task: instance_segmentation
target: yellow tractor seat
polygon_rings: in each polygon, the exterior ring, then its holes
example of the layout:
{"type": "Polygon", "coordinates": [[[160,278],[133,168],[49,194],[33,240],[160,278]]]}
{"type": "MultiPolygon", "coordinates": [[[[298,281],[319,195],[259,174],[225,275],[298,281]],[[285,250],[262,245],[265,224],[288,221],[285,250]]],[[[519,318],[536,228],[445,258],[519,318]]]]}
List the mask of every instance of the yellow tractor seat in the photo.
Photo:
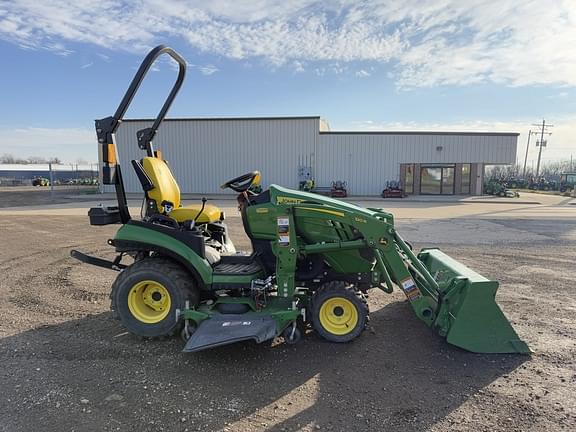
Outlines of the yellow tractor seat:
{"type": "MultiPolygon", "coordinates": [[[[165,206],[169,202],[173,207],[168,215],[179,222],[183,222],[187,220],[194,220],[200,211],[202,206],[200,205],[181,206],[181,197],[179,187],[168,165],[164,160],[154,157],[144,157],[141,162],[141,167],[148,178],[151,184],[145,187],[147,199],[154,201],[159,213],[163,214],[167,214],[165,206]]],[[[211,223],[220,220],[221,214],[221,210],[217,207],[212,205],[206,204],[204,209],[196,221],[196,223],[211,223]]]]}
{"type": "MultiPolygon", "coordinates": [[[[193,205],[185,206],[173,209],[169,214],[169,216],[180,222],[188,220],[194,220],[200,211],[202,206],[201,205],[193,205]]],[[[211,223],[219,220],[220,218],[221,210],[217,207],[213,205],[206,204],[203,211],[196,221],[196,223],[211,223]]]]}

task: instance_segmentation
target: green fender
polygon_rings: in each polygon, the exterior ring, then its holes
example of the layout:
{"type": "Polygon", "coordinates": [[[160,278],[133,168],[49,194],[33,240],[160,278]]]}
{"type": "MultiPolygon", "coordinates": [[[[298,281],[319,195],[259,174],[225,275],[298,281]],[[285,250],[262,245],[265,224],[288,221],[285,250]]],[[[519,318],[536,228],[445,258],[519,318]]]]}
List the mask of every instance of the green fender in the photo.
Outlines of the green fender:
{"type": "Polygon", "coordinates": [[[185,244],[178,240],[168,235],[144,227],[126,224],[119,229],[116,234],[114,240],[120,240],[137,242],[143,244],[149,244],[151,248],[158,247],[169,251],[174,254],[178,255],[188,267],[193,267],[203,283],[206,285],[212,285],[212,269],[208,261],[203,258],[185,244]]]}

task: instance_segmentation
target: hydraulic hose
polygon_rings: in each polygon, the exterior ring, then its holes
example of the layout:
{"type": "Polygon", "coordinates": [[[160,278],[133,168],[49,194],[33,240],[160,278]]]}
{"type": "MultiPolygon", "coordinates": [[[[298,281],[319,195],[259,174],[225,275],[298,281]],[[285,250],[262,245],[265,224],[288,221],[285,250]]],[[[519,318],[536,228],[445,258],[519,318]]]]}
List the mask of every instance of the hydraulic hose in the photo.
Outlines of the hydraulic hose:
{"type": "Polygon", "coordinates": [[[429,285],[429,287],[439,293],[439,285],[422,263],[410,249],[400,236],[394,231],[394,237],[397,244],[400,248],[407,256],[410,260],[411,264],[426,281],[429,285]]]}

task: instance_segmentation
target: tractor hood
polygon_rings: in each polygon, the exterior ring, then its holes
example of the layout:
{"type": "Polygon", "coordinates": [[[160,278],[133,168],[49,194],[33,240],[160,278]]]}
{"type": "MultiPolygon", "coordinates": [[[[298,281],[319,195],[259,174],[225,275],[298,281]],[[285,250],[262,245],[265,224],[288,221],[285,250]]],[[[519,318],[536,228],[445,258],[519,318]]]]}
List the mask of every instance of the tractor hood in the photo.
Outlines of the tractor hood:
{"type": "Polygon", "coordinates": [[[344,210],[370,217],[376,216],[380,217],[385,216],[387,222],[393,225],[393,215],[381,209],[374,208],[366,208],[344,201],[308,192],[292,190],[278,185],[273,184],[269,186],[271,204],[275,205],[298,204],[310,204],[323,205],[332,210],[344,210]]]}

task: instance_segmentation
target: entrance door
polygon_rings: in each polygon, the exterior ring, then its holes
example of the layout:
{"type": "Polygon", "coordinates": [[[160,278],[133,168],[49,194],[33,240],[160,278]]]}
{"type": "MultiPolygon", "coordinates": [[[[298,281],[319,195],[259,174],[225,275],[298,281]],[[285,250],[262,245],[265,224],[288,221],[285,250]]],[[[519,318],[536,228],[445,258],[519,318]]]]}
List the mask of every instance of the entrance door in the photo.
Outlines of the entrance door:
{"type": "Polygon", "coordinates": [[[455,166],[428,166],[421,168],[421,194],[440,195],[454,195],[454,176],[455,166]]]}
{"type": "Polygon", "coordinates": [[[431,194],[436,195],[441,194],[441,190],[442,168],[438,167],[421,167],[421,194],[431,194]]]}
{"type": "Polygon", "coordinates": [[[455,167],[442,167],[442,172],[441,195],[454,195],[454,175],[455,167]]]}

